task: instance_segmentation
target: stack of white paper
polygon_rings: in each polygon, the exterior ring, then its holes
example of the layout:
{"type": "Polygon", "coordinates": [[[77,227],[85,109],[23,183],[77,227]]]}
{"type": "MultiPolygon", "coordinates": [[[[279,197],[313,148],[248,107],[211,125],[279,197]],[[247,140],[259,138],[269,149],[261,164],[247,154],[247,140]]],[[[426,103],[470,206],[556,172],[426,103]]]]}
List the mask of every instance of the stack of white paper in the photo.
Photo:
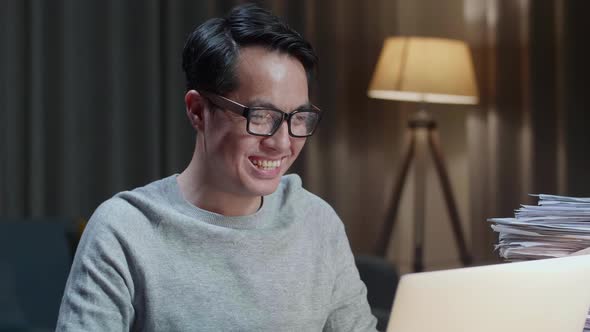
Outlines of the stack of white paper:
{"type": "MultiPolygon", "coordinates": [[[[523,205],[515,211],[515,218],[492,218],[488,219],[493,230],[499,233],[499,240],[495,248],[504,259],[511,261],[518,261],[545,258],[562,257],[590,247],[590,198],[583,198],[542,194],[534,195],[539,197],[538,205],[523,205]]],[[[590,332],[590,314],[589,313],[583,332],[590,332]]]]}
{"type": "Polygon", "coordinates": [[[511,261],[515,261],[566,256],[574,252],[590,247],[590,198],[581,198],[540,194],[542,195],[533,195],[539,197],[538,205],[523,205],[515,211],[515,218],[489,218],[493,230],[499,233],[499,241],[496,247],[501,257],[511,261]]]}

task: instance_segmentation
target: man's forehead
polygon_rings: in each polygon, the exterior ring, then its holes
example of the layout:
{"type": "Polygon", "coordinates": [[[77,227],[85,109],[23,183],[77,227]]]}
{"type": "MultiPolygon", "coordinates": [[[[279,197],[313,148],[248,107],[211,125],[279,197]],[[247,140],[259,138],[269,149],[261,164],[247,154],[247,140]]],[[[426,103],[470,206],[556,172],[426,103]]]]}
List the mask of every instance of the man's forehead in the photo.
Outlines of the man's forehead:
{"type": "Polygon", "coordinates": [[[308,77],[303,65],[297,58],[279,50],[271,50],[267,48],[259,46],[249,46],[240,48],[240,50],[236,67],[238,76],[246,74],[256,76],[261,73],[268,74],[272,78],[278,79],[286,75],[293,74],[294,70],[308,77]]]}
{"type": "Polygon", "coordinates": [[[304,67],[298,59],[282,52],[270,50],[263,47],[244,47],[240,51],[240,61],[238,61],[236,71],[238,87],[231,95],[238,101],[246,106],[253,107],[267,107],[286,111],[290,111],[310,106],[307,77],[304,67]]]}

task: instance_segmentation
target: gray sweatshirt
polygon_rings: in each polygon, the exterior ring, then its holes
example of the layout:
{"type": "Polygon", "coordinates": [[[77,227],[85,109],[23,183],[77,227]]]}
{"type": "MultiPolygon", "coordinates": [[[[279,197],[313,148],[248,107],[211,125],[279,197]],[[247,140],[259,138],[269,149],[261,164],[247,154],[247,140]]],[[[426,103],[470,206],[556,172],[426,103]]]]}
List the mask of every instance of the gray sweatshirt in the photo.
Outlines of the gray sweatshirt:
{"type": "Polygon", "coordinates": [[[277,191],[265,197],[261,208],[250,216],[228,217],[200,209],[184,200],[174,175],[143,187],[118,194],[104,203],[95,211],[82,236],[66,286],[58,318],[56,331],[375,331],[376,320],[371,314],[366,297],[366,289],[359,277],[342,222],[331,207],[321,199],[302,188],[300,178],[295,175],[284,176],[277,191]]]}

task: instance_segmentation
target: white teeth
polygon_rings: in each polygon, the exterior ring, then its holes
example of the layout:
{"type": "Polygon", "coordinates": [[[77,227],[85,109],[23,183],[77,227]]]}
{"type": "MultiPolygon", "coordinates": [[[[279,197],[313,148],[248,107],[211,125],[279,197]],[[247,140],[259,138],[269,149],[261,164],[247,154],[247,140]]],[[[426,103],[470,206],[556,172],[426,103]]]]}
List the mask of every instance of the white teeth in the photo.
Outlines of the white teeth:
{"type": "Polygon", "coordinates": [[[275,168],[280,166],[281,164],[281,160],[257,160],[255,159],[250,161],[259,168],[267,170],[275,168]]]}

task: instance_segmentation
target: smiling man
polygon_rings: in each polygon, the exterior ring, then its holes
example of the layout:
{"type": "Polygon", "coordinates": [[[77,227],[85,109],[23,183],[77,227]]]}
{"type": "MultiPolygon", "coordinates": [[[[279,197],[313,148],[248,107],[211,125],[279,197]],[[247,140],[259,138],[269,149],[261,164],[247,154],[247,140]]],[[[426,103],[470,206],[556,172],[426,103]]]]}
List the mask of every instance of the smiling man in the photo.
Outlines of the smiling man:
{"type": "Polygon", "coordinates": [[[366,297],[366,288],[359,278],[342,222],[328,204],[302,188],[300,178],[295,175],[284,175],[318,125],[322,112],[308,100],[309,80],[318,59],[309,43],[270,13],[253,5],[236,7],[226,18],[211,19],[197,28],[188,38],[183,55],[183,67],[187,77],[186,114],[196,133],[196,144],[192,160],[183,172],[130,191],[120,193],[104,203],[95,211],[81,239],[67,284],[58,319],[57,331],[375,331],[376,320],[371,314],[366,297]]]}

